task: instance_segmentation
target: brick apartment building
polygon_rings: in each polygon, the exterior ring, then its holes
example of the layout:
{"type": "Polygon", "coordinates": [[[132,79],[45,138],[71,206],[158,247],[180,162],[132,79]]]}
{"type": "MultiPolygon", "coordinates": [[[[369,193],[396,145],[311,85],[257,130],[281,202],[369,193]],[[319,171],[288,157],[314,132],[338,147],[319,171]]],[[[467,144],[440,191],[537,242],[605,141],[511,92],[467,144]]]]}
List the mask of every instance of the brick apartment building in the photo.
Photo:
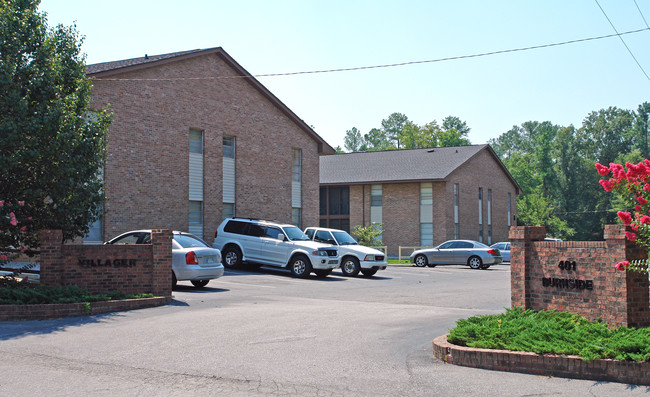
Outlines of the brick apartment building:
{"type": "Polygon", "coordinates": [[[389,255],[398,255],[398,246],[434,246],[451,239],[470,239],[489,244],[499,241],[507,240],[509,227],[515,224],[516,214],[516,197],[520,191],[519,186],[488,144],[468,146],[342,154],[322,157],[320,168],[320,226],[352,230],[354,226],[375,223],[383,223],[382,244],[387,246],[389,255]]]}
{"type": "Polygon", "coordinates": [[[107,159],[104,170],[106,200],[103,220],[95,223],[85,241],[102,242],[126,231],[140,228],[188,230],[211,242],[219,224],[225,216],[255,217],[302,225],[318,223],[319,154],[334,154],[335,150],[221,48],[212,48],[89,65],[86,73],[94,82],[93,105],[97,109],[109,103],[114,116],[108,137],[107,159]]]}

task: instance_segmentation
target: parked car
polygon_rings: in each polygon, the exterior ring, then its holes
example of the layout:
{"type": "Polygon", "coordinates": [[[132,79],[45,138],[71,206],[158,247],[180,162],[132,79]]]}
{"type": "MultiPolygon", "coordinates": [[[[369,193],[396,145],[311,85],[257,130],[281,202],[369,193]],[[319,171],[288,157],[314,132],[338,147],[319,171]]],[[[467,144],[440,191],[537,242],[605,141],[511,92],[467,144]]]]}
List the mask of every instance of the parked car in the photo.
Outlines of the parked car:
{"type": "Polygon", "coordinates": [[[228,268],[240,267],[244,261],[256,265],[268,265],[277,267],[288,268],[294,277],[305,278],[313,271],[318,277],[325,277],[341,264],[337,247],[312,241],[296,226],[249,218],[227,218],[221,223],[216,232],[213,247],[221,250],[223,254],[223,265],[228,268]]]}
{"type": "Polygon", "coordinates": [[[499,250],[503,259],[503,262],[510,262],[510,242],[497,242],[499,243],[492,244],[491,247],[499,250]]]}
{"type": "Polygon", "coordinates": [[[341,263],[340,267],[344,275],[349,276],[357,276],[360,271],[365,277],[370,277],[377,273],[378,270],[385,270],[388,264],[384,253],[376,249],[360,245],[355,239],[346,232],[342,230],[316,227],[308,227],[304,232],[308,237],[314,241],[338,246],[341,263]]]}
{"type": "Polygon", "coordinates": [[[416,266],[421,267],[427,266],[434,267],[438,264],[466,264],[473,269],[487,269],[492,265],[501,263],[503,259],[498,250],[476,241],[470,240],[451,240],[443,243],[436,247],[414,251],[410,256],[410,259],[416,266]]]}
{"type": "MultiPolygon", "coordinates": [[[[172,250],[172,288],[176,287],[178,281],[184,281],[189,280],[195,287],[200,288],[204,287],[208,284],[210,280],[220,277],[224,274],[224,268],[221,262],[221,254],[219,250],[211,247],[201,239],[189,233],[173,231],[172,250]]],[[[137,230],[124,233],[112,239],[104,244],[151,244],[151,230],[137,230]]]]}

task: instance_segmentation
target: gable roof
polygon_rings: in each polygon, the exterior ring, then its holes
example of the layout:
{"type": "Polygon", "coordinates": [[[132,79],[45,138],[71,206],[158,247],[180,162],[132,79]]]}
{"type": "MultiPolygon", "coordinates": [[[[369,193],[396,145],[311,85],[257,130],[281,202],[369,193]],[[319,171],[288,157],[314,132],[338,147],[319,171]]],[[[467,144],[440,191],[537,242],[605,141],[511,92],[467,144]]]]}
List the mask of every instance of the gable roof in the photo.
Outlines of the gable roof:
{"type": "Polygon", "coordinates": [[[330,156],[320,156],[320,183],[325,185],[330,184],[353,184],[386,183],[443,180],[462,165],[482,151],[487,150],[494,158],[497,163],[516,187],[517,193],[521,190],[519,186],[489,145],[476,145],[420,149],[349,153],[330,156]]]}
{"type": "Polygon", "coordinates": [[[206,49],[198,49],[159,55],[145,55],[145,57],[94,64],[86,66],[86,72],[89,77],[97,79],[107,78],[124,73],[135,71],[140,69],[154,67],[171,62],[175,62],[195,57],[213,54],[217,56],[221,59],[249,84],[260,93],[318,144],[318,152],[321,154],[334,154],[335,150],[307,124],[301,119],[256,79],[241,66],[220,47],[206,49]]]}

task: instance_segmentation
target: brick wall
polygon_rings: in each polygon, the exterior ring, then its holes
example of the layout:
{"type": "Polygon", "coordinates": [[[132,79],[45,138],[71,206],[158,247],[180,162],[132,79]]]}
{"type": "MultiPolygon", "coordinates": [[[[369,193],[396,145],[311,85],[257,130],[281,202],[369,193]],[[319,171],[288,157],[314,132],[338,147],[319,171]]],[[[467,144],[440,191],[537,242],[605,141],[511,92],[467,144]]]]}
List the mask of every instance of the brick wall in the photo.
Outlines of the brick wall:
{"type": "Polygon", "coordinates": [[[94,80],[93,105],[98,108],[110,103],[114,115],[108,138],[108,149],[105,176],[107,201],[105,205],[104,240],[130,230],[145,228],[160,228],[187,231],[189,226],[188,211],[189,134],[190,128],[204,131],[204,238],[210,244],[222,217],[222,139],[224,135],[236,137],[236,212],[237,216],[256,217],[290,223],[291,219],[291,165],[293,148],[302,149],[302,199],[303,225],[318,225],[319,144],[243,78],[214,52],[202,56],[133,69],[110,76],[112,80],[94,80]],[[182,80],[174,79],[200,76],[223,77],[219,78],[182,80]]]}
{"type": "Polygon", "coordinates": [[[626,326],[643,327],[650,326],[650,286],[647,274],[616,271],[615,266],[619,261],[646,258],[645,252],[626,240],[624,234],[626,228],[622,225],[607,225],[605,229],[605,241],[585,242],[568,241],[564,242],[543,241],[546,232],[544,227],[512,227],[510,231],[511,251],[511,296],[512,306],[536,310],[553,310],[570,311],[582,315],[591,320],[601,318],[607,323],[626,326]],[[561,263],[565,269],[559,268],[561,263]]]}
{"type": "Polygon", "coordinates": [[[388,247],[388,252],[392,254],[397,254],[400,246],[419,246],[420,242],[420,183],[404,183],[402,184],[387,184],[383,185],[383,204],[382,215],[384,223],[383,243],[388,247]]]}
{"type": "Polygon", "coordinates": [[[151,293],[157,296],[171,296],[172,233],[168,230],[153,230],[152,235],[152,243],[139,245],[62,245],[62,234],[60,230],[45,230],[41,232],[41,243],[40,282],[45,285],[58,286],[76,285],[87,290],[94,295],[112,291],[120,291],[128,294],[151,293]]]}

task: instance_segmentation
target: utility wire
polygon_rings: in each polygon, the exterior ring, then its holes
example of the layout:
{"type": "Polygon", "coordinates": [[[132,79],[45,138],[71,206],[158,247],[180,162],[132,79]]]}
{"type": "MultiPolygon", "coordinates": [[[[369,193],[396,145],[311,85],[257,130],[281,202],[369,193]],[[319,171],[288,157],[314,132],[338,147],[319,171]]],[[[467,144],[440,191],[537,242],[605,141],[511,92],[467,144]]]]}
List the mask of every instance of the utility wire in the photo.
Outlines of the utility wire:
{"type": "Polygon", "coordinates": [[[634,0],[635,6],[636,4],[637,9],[643,20],[646,26],[646,27],[650,29],[650,27],[639,7],[636,0],[634,0]]]}
{"type": "MultiPolygon", "coordinates": [[[[608,16],[597,0],[594,0],[608,21],[616,33],[619,38],[630,54],[647,79],[650,81],[650,78],[641,65],[621,36],[608,16]]],[[[636,5],[636,0],[635,3],[636,5]]],[[[638,9],[638,4],[637,7],[638,9]]],[[[645,17],[644,20],[645,22],[645,17]]]]}
{"type": "MultiPolygon", "coordinates": [[[[404,66],[418,64],[442,62],[456,60],[482,57],[501,54],[533,50],[579,43],[604,39],[618,36],[622,40],[621,36],[650,30],[650,26],[646,28],[608,35],[598,36],[561,42],[511,49],[474,54],[449,57],[428,60],[404,62],[398,63],[366,66],[345,68],[332,69],[309,71],[261,74],[250,76],[217,76],[195,77],[161,78],[135,78],[131,79],[113,78],[93,78],[93,80],[100,81],[168,81],[191,80],[207,80],[220,79],[272,77],[311,74],[316,74],[353,71],[404,66]]],[[[646,73],[646,78],[650,79],[646,73]]]]}

